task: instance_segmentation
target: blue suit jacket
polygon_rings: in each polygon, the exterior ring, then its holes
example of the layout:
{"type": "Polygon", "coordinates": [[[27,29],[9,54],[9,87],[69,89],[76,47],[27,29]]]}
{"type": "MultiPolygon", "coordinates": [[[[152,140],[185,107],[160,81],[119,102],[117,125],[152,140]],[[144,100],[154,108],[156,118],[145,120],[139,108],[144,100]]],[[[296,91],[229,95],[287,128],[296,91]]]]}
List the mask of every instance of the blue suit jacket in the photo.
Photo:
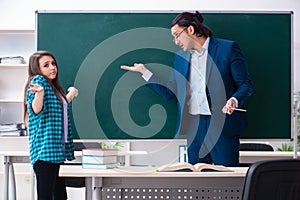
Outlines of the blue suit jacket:
{"type": "MultiPolygon", "coordinates": [[[[218,126],[222,127],[222,134],[230,137],[235,135],[239,135],[246,126],[246,116],[244,112],[239,112],[235,111],[232,115],[225,115],[222,111],[222,109],[228,99],[234,96],[238,101],[239,107],[243,107],[244,103],[248,97],[252,94],[253,88],[247,65],[239,47],[236,42],[222,39],[210,38],[208,53],[206,75],[207,95],[210,105],[211,112],[213,118],[217,119],[218,126]]],[[[156,76],[152,76],[147,85],[166,99],[177,97],[178,103],[178,120],[177,129],[179,134],[185,119],[186,113],[186,87],[188,79],[190,66],[190,60],[191,52],[180,50],[177,53],[174,59],[174,69],[165,88],[162,85],[156,76]]]]}

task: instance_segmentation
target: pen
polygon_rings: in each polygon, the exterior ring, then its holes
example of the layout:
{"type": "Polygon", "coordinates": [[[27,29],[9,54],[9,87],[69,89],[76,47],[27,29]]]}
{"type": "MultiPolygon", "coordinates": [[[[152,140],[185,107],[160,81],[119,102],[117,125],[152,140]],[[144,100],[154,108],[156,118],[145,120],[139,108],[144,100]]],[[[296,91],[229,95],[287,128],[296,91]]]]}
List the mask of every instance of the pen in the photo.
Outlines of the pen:
{"type": "Polygon", "coordinates": [[[238,111],[247,112],[247,110],[243,109],[235,108],[231,108],[234,110],[238,111]]]}

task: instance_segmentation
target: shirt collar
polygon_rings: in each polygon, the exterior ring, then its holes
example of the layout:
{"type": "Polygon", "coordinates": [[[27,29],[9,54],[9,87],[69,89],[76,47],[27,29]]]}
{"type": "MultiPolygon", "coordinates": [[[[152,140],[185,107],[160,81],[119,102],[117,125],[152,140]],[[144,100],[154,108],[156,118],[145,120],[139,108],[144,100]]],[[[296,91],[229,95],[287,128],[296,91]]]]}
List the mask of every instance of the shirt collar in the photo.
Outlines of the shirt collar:
{"type": "Polygon", "coordinates": [[[207,38],[201,49],[201,50],[200,54],[198,51],[194,50],[190,50],[191,54],[193,54],[197,56],[202,56],[206,50],[208,50],[209,43],[210,39],[210,37],[207,37],[207,38]]]}

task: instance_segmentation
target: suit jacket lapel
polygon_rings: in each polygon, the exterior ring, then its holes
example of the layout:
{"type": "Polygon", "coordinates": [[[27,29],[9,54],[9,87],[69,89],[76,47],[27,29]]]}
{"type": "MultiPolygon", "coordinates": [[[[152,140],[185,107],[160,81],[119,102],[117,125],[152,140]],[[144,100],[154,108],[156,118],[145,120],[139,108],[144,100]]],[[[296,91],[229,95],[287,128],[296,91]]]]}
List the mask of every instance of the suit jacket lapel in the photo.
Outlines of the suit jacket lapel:
{"type": "Polygon", "coordinates": [[[208,83],[211,73],[212,68],[215,63],[214,62],[215,55],[218,47],[218,43],[217,42],[214,38],[210,38],[210,40],[208,50],[207,62],[206,75],[206,83],[208,83]]]}
{"type": "Polygon", "coordinates": [[[188,79],[189,72],[190,56],[191,55],[189,51],[186,52],[182,50],[180,51],[179,52],[177,56],[179,56],[179,61],[180,61],[178,65],[175,66],[177,66],[176,70],[181,74],[187,79],[188,79]]]}

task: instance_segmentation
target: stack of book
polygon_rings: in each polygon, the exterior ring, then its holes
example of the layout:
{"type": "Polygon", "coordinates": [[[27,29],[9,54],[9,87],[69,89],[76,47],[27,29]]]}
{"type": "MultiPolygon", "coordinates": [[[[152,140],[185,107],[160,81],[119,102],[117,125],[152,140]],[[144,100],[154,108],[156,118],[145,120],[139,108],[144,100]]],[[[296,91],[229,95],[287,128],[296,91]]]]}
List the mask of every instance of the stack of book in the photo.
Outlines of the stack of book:
{"type": "Polygon", "coordinates": [[[119,166],[118,157],[118,150],[116,149],[110,149],[92,148],[88,148],[86,149],[82,149],[82,167],[85,168],[103,169],[107,169],[114,168],[119,166]]]}
{"type": "Polygon", "coordinates": [[[24,64],[26,63],[25,60],[22,56],[15,56],[11,57],[0,57],[0,63],[3,64],[24,64]]]}
{"type": "Polygon", "coordinates": [[[22,123],[17,123],[15,124],[0,124],[0,136],[23,136],[27,135],[25,125],[22,123]]]}

